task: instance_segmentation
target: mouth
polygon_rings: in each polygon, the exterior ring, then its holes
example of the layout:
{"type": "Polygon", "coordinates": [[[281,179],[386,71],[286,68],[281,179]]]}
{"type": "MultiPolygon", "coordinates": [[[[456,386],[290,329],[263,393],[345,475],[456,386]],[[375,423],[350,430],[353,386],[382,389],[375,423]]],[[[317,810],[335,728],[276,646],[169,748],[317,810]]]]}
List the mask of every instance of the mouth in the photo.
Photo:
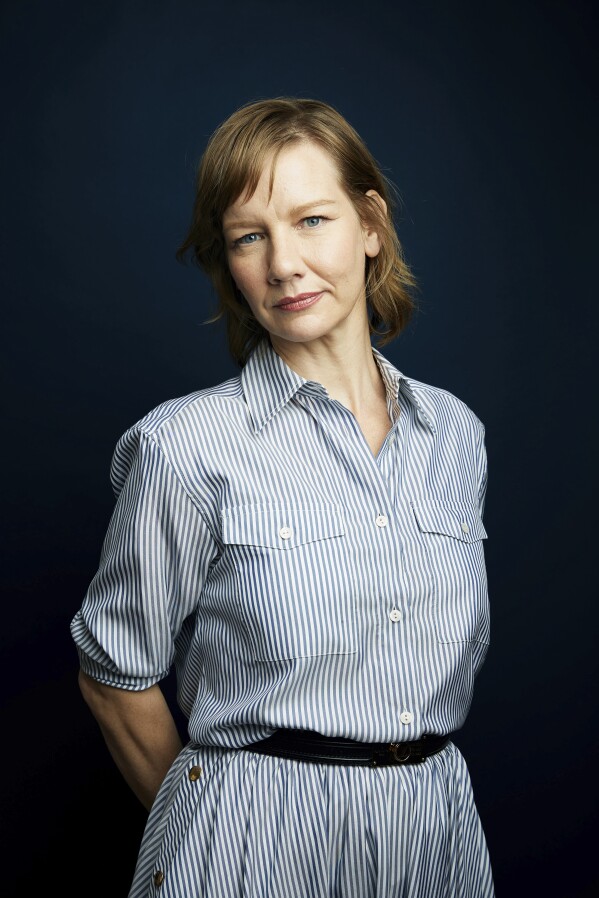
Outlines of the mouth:
{"type": "Polygon", "coordinates": [[[317,293],[304,293],[293,296],[284,297],[284,298],[275,304],[275,308],[279,308],[283,311],[293,311],[300,310],[312,305],[320,299],[322,295],[322,291],[317,293]]]}

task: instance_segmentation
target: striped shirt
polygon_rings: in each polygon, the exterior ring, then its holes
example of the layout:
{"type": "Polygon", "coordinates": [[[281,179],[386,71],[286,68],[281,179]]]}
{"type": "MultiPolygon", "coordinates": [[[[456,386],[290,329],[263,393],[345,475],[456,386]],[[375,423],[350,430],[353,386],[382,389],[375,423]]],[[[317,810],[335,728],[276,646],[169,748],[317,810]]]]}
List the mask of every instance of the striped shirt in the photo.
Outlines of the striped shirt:
{"type": "Polygon", "coordinates": [[[487,535],[482,520],[487,480],[484,426],[468,406],[449,392],[406,377],[373,346],[373,355],[384,381],[391,427],[375,459],[354,416],[321,385],[294,372],[264,339],[238,375],[218,385],[159,405],[120,438],[112,460],[111,479],[117,499],[96,574],[70,627],[84,672],[104,683],[133,691],[148,688],[176,668],[179,702],[188,720],[191,742],[235,748],[262,739],[280,727],[316,730],[323,734],[373,742],[412,740],[426,733],[450,734],[464,723],[471,701],[474,678],[483,662],[489,642],[489,614],[483,543],[487,535]]]}

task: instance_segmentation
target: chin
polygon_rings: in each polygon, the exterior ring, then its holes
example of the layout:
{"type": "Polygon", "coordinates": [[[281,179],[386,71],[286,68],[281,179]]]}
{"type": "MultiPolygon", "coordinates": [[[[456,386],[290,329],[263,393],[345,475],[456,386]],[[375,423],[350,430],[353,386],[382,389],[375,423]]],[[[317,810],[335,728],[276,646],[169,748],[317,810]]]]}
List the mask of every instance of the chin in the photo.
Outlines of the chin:
{"type": "Polygon", "coordinates": [[[297,343],[306,343],[326,336],[332,332],[332,328],[309,326],[307,323],[305,327],[299,326],[291,327],[285,331],[271,332],[271,335],[276,339],[297,343]]]}

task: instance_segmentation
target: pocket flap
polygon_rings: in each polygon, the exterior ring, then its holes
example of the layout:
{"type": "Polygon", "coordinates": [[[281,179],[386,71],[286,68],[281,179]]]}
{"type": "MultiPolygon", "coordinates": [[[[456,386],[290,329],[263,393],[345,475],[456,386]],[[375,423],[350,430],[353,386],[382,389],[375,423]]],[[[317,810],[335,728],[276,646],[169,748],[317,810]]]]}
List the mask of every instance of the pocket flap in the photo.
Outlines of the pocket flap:
{"type": "Polygon", "coordinates": [[[411,505],[420,530],[426,533],[433,533],[446,535],[464,542],[472,542],[487,538],[487,534],[482,521],[477,504],[462,500],[428,499],[412,500],[411,505]]]}
{"type": "Polygon", "coordinates": [[[252,545],[287,550],[319,540],[345,535],[345,528],[342,514],[338,506],[270,506],[252,505],[226,509],[222,511],[222,524],[223,542],[229,544],[252,545]]]}

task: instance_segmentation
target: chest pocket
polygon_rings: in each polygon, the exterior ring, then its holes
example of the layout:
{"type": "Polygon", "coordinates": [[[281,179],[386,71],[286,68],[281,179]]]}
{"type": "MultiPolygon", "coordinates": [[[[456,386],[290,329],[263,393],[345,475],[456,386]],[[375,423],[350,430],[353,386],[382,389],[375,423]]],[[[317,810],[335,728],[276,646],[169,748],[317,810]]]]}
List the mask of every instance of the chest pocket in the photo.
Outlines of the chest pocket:
{"type": "Polygon", "coordinates": [[[239,613],[244,615],[251,641],[251,654],[256,661],[272,661],[325,655],[354,653],[357,649],[355,627],[355,596],[352,588],[351,565],[346,555],[345,525],[340,507],[332,505],[306,506],[284,504],[278,505],[254,505],[225,509],[222,513],[222,536],[225,554],[235,570],[239,596],[239,613]]]}
{"type": "Polygon", "coordinates": [[[438,641],[445,643],[477,641],[489,642],[489,615],[487,582],[483,543],[487,536],[477,505],[465,500],[433,499],[412,500],[411,505],[424,547],[429,579],[433,589],[433,609],[435,630],[438,641]]]}

